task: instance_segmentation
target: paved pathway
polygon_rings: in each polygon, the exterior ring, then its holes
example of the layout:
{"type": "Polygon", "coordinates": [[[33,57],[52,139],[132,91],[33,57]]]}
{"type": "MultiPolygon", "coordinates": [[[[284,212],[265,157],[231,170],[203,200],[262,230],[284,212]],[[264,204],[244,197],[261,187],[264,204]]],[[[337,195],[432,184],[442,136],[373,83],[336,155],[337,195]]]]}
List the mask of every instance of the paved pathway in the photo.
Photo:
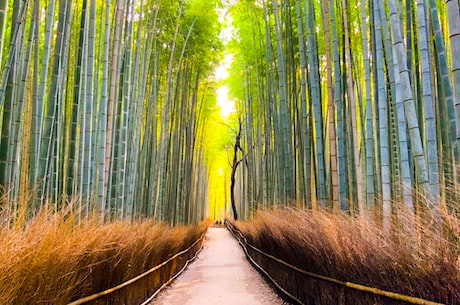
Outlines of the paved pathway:
{"type": "Polygon", "coordinates": [[[278,305],[289,304],[282,301],[258,273],[253,268],[246,259],[243,251],[237,242],[225,228],[210,228],[207,234],[204,248],[197,258],[182,275],[152,301],[151,305],[258,305],[278,305]]]}

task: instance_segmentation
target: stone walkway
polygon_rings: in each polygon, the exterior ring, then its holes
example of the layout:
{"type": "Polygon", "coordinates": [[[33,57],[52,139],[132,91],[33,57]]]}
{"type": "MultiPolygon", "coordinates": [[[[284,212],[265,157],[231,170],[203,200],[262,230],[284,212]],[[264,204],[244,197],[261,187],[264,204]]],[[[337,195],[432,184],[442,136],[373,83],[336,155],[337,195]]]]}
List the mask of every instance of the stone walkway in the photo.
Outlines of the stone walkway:
{"type": "Polygon", "coordinates": [[[189,266],[187,270],[153,300],[151,305],[258,305],[279,305],[288,304],[283,301],[264,280],[261,276],[249,263],[246,259],[243,251],[237,242],[225,228],[210,228],[207,234],[204,248],[195,261],[189,266]]]}

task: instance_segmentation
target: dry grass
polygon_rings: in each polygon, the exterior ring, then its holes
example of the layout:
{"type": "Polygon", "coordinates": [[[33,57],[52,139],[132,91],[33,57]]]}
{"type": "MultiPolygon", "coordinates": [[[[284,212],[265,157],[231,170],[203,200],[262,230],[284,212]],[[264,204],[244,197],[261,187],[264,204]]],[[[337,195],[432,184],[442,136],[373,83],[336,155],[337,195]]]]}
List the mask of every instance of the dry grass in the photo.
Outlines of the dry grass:
{"type": "MultiPolygon", "coordinates": [[[[446,304],[460,304],[460,246],[458,242],[460,235],[460,220],[445,214],[444,221],[446,238],[427,229],[428,224],[420,219],[416,219],[415,234],[411,235],[407,233],[407,228],[398,227],[387,237],[377,225],[365,219],[333,214],[319,211],[296,211],[288,210],[262,211],[258,212],[253,220],[246,222],[237,222],[236,225],[253,245],[287,262],[304,270],[344,281],[348,281],[446,304]]],[[[315,281],[274,263],[262,256],[254,252],[257,261],[268,270],[282,285],[307,304],[407,304],[371,295],[346,290],[335,284],[315,281]]]]}
{"type": "MultiPolygon", "coordinates": [[[[210,222],[204,222],[197,226],[171,227],[151,221],[127,222],[119,221],[99,226],[96,217],[77,225],[76,215],[63,213],[53,214],[43,211],[22,229],[14,229],[0,226],[0,304],[66,304],[71,301],[112,287],[138,275],[162,262],[179,251],[188,247],[206,230],[210,222]]],[[[185,261],[181,260],[166,268],[160,273],[148,278],[142,285],[149,286],[149,290],[154,290],[170,277],[185,261]]],[[[126,298],[143,299],[147,293],[144,289],[139,288],[135,293],[123,291],[123,296],[112,296],[108,303],[119,300],[130,303],[126,298]]]]}

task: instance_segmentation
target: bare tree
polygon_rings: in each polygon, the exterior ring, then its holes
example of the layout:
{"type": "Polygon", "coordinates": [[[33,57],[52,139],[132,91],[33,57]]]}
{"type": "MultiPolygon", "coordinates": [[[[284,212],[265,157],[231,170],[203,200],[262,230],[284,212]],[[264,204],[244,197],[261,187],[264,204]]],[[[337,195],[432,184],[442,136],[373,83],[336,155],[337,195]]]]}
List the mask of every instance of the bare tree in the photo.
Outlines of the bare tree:
{"type": "Polygon", "coordinates": [[[230,190],[231,200],[231,205],[233,213],[234,219],[238,221],[238,215],[235,202],[235,197],[234,190],[236,182],[236,178],[235,177],[237,169],[240,163],[244,161],[245,160],[244,153],[240,143],[241,138],[242,126],[241,118],[239,118],[238,121],[238,131],[235,137],[234,149],[233,160],[231,164],[232,169],[231,174],[231,186],[230,190]],[[239,161],[238,159],[238,151],[242,151],[241,152],[243,156],[239,161]]]}

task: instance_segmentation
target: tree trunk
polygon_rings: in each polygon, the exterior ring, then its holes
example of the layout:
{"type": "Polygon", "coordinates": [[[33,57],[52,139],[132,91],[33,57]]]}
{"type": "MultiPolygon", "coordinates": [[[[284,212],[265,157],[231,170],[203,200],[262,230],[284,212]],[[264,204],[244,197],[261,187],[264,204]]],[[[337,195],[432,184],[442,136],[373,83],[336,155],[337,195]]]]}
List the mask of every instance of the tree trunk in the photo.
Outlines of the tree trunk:
{"type": "Polygon", "coordinates": [[[234,151],[232,164],[231,177],[230,193],[231,201],[231,205],[233,213],[234,219],[238,221],[238,214],[236,206],[235,197],[236,174],[237,169],[240,163],[243,162],[244,157],[243,155],[243,159],[238,160],[238,151],[244,152],[243,151],[240,144],[241,138],[241,134],[242,126],[241,119],[239,119],[239,128],[235,138],[234,151]]]}

